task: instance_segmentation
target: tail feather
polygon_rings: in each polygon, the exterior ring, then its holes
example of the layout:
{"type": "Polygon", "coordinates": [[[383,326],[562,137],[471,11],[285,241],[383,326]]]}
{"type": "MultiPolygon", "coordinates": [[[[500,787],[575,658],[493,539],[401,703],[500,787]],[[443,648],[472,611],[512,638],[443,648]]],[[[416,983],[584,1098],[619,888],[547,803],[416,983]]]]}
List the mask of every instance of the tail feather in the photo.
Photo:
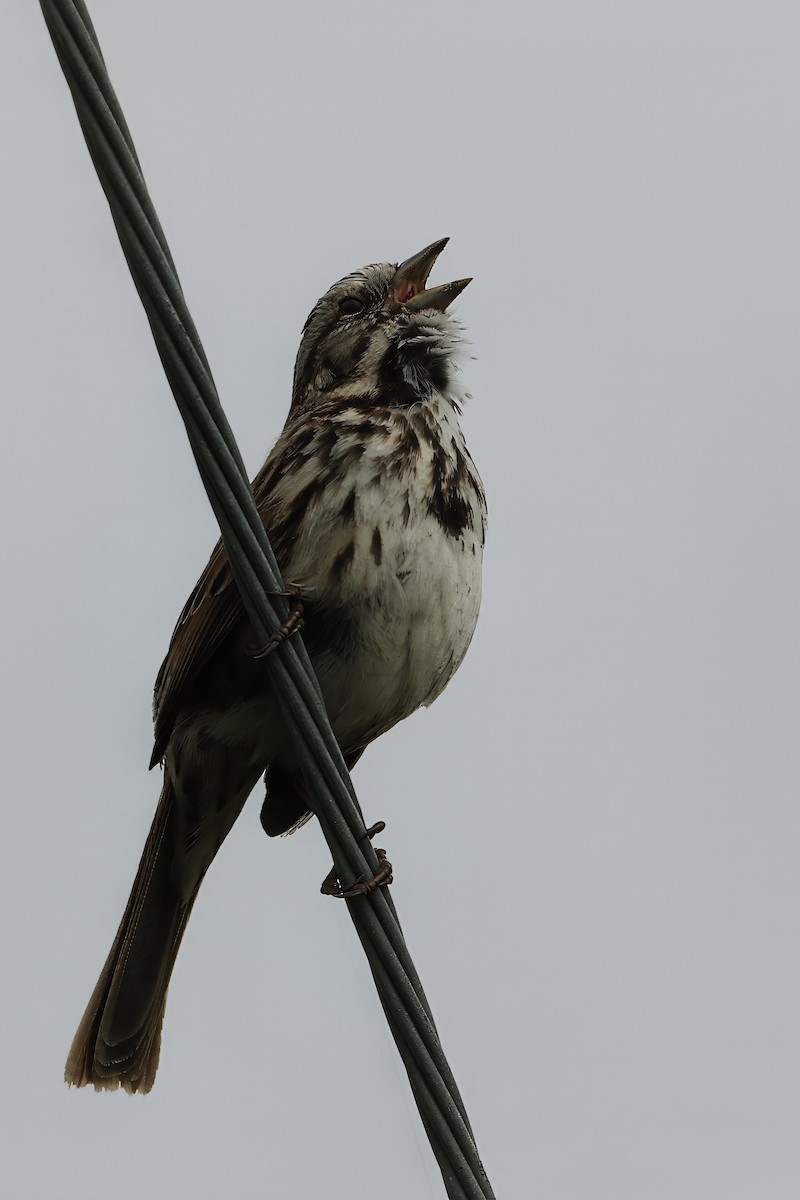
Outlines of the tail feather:
{"type": "Polygon", "coordinates": [[[65,1070],[65,1082],[77,1086],[93,1085],[96,1090],[114,1090],[120,1087],[129,1092],[148,1092],[153,1086],[160,1053],[161,1031],[170,976],[197,890],[184,900],[170,881],[173,852],[173,794],[167,777],[121,925],[70,1049],[65,1070]]]}

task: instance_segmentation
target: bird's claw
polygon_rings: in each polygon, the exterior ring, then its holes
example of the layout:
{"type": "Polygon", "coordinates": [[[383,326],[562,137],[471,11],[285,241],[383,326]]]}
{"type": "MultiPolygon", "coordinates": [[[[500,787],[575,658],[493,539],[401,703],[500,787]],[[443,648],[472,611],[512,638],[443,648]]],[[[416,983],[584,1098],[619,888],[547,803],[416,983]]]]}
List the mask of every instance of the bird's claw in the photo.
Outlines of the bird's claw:
{"type": "Polygon", "coordinates": [[[304,625],[304,607],[299,588],[293,585],[287,585],[287,590],[270,594],[289,599],[289,613],[280,628],[274,632],[266,644],[260,647],[254,643],[248,646],[248,651],[254,659],[264,659],[284,641],[293,634],[300,631],[304,625]]]}
{"type": "MultiPolygon", "coordinates": [[[[387,858],[385,850],[375,847],[375,853],[378,859],[378,870],[373,877],[367,880],[358,882],[347,888],[343,888],[340,883],[334,866],[324,880],[320,889],[322,894],[347,899],[370,894],[378,888],[385,885],[391,884],[393,880],[392,865],[387,858]]],[[[385,829],[385,822],[379,821],[366,830],[366,835],[370,840],[385,829]]]]}

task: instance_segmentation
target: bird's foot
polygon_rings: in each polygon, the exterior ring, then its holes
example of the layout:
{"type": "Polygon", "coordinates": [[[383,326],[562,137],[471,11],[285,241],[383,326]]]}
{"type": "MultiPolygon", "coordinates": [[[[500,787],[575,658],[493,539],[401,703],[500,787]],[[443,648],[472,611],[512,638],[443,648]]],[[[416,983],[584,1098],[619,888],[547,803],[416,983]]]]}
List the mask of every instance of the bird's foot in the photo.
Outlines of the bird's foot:
{"type": "MultiPolygon", "coordinates": [[[[321,886],[321,893],[339,898],[351,898],[370,894],[378,888],[393,883],[392,865],[387,858],[385,850],[376,847],[375,852],[378,859],[379,869],[373,877],[365,881],[358,882],[347,888],[343,888],[339,882],[335,866],[324,880],[321,886]]],[[[385,829],[385,822],[379,821],[366,830],[366,836],[371,840],[379,833],[385,829]]]]}
{"type": "Polygon", "coordinates": [[[289,599],[289,613],[280,628],[273,633],[266,645],[262,646],[253,643],[248,646],[248,651],[254,659],[264,659],[284,641],[293,634],[300,631],[304,625],[304,607],[299,588],[294,585],[288,585],[286,590],[268,594],[289,599]]]}

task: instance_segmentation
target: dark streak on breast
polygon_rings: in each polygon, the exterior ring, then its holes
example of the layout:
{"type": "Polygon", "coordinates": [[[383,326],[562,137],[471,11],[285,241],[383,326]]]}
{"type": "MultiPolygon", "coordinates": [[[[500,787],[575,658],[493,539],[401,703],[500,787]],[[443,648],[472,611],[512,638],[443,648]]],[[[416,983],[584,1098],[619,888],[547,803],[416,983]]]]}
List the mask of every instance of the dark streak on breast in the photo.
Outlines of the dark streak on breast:
{"type": "Polygon", "coordinates": [[[352,520],[355,514],[356,496],[355,487],[348,494],[343,503],[340,511],[340,515],[343,520],[348,521],[352,520]]]}
{"type": "Polygon", "coordinates": [[[471,522],[472,514],[472,507],[459,490],[452,485],[445,487],[435,487],[433,492],[428,501],[428,510],[439,522],[446,533],[455,538],[459,537],[471,522]]]}
{"type": "Polygon", "coordinates": [[[428,502],[428,512],[437,519],[446,533],[455,538],[461,538],[465,530],[473,524],[478,506],[479,488],[470,459],[457,446],[452,446],[449,456],[438,441],[432,439],[433,454],[432,471],[432,487],[428,502]],[[476,502],[474,507],[472,501],[473,496],[476,502]]]}
{"type": "Polygon", "coordinates": [[[316,500],[324,491],[327,483],[325,476],[320,476],[313,479],[300,490],[288,506],[285,516],[286,524],[291,527],[299,524],[312,502],[316,500]]]}

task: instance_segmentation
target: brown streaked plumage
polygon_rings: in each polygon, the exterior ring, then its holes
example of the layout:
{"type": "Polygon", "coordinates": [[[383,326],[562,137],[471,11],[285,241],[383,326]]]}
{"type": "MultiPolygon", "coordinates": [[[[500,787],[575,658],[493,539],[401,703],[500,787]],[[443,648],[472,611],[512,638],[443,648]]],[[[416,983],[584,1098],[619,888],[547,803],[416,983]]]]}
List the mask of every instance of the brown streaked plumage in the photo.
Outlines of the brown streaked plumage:
{"type": "MultiPolygon", "coordinates": [[[[482,487],[465,445],[458,418],[464,397],[456,372],[462,333],[445,308],[469,281],[427,289],[427,278],[444,241],[401,264],[367,267],[341,280],[321,298],[306,322],[296,363],[291,409],[281,436],[253,484],[255,499],[286,581],[299,589],[305,612],[304,634],[334,730],[350,767],[370,742],[442,691],[467,650],[478,615],[486,508],[482,487]]],[[[164,763],[164,780],[159,804],[119,930],[71,1048],[65,1073],[68,1083],[146,1093],[154,1082],[169,978],[192,906],[206,871],[260,776],[266,774],[267,791],[260,820],[269,835],[293,831],[310,816],[298,762],[262,665],[253,655],[253,638],[223,548],[218,544],[181,614],[154,689],[155,742],[151,764],[164,763]]]]}

